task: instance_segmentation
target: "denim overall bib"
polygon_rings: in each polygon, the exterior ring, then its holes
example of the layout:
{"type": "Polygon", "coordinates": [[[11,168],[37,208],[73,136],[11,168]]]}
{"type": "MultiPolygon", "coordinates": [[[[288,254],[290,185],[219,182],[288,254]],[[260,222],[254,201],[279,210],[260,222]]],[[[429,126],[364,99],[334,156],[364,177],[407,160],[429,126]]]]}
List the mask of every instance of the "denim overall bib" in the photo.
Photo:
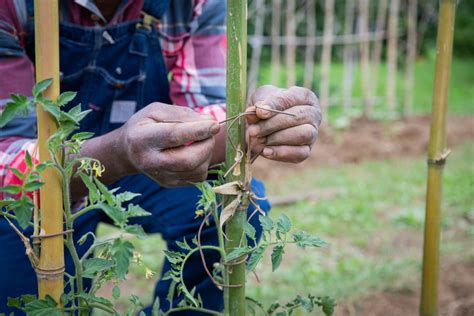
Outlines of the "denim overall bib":
{"type": "MultiPolygon", "coordinates": [[[[91,113],[82,121],[81,130],[93,132],[97,135],[102,135],[119,127],[134,113],[152,102],[161,102],[171,104],[167,72],[159,41],[159,35],[154,25],[144,26],[140,19],[112,26],[98,27],[84,27],[64,22],[60,24],[60,55],[61,91],[78,91],[77,97],[70,105],[81,103],[83,110],[92,109],[91,113]]],[[[176,241],[189,240],[196,235],[201,219],[195,219],[195,211],[200,192],[195,187],[191,186],[170,189],[161,187],[145,175],[126,176],[110,187],[121,187],[120,191],[130,191],[143,194],[132,201],[153,214],[151,216],[139,218],[134,222],[142,225],[147,233],[161,233],[170,250],[183,251],[176,245],[176,241]]],[[[15,273],[0,275],[0,312],[14,312],[19,316],[18,310],[11,310],[6,307],[6,298],[18,296],[22,294],[33,294],[36,290],[36,277],[24,253],[21,241],[4,221],[0,221],[0,270],[5,271],[15,271],[15,273]]],[[[222,291],[214,286],[202,266],[200,256],[190,258],[183,274],[189,289],[196,287],[196,293],[200,294],[207,308],[218,310],[223,308],[222,291]]],[[[76,223],[74,237],[78,239],[87,232],[95,231],[99,222],[110,222],[101,211],[93,211],[80,218],[76,223]]],[[[145,0],[144,11],[159,19],[166,12],[170,0],[145,0]]],[[[166,298],[170,282],[160,280],[155,287],[154,296],[160,298],[161,309],[166,310],[169,304],[166,298]]],[[[216,226],[211,223],[202,233],[201,239],[203,244],[217,244],[216,226]]],[[[33,1],[28,0],[29,34],[34,34],[33,25],[33,1]]],[[[252,190],[259,196],[265,196],[263,184],[256,180],[252,180],[252,190]]],[[[216,253],[206,253],[208,268],[212,270],[212,264],[219,260],[216,253]]],[[[72,259],[66,253],[66,272],[73,273],[72,259]]],[[[252,222],[260,236],[261,231],[257,216],[253,216],[252,222]]],[[[270,206],[267,201],[258,201],[263,210],[268,211],[270,206]]],[[[86,243],[78,248],[79,255],[83,254],[90,245],[86,243]]],[[[163,266],[162,275],[170,269],[170,263],[165,259],[163,266]]],[[[162,250],[157,248],[153,254],[159,259],[164,258],[162,250]]],[[[91,287],[90,279],[85,279],[85,287],[91,287]]],[[[192,312],[173,315],[201,315],[192,312]]],[[[151,313],[149,307],[144,310],[147,315],[151,313]]],[[[176,296],[174,306],[181,298],[176,296]]],[[[251,206],[249,213],[255,211],[251,206]]],[[[67,14],[65,9],[61,14],[67,14]]]]}

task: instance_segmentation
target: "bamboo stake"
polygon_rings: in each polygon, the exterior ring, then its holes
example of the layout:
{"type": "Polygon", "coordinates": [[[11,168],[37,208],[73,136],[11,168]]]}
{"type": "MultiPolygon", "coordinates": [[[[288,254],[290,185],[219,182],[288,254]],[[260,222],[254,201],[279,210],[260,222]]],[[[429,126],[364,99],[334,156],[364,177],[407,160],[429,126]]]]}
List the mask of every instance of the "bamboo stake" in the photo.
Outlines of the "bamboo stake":
{"type": "MultiPolygon", "coordinates": [[[[47,294],[58,302],[63,291],[64,285],[64,247],[62,231],[63,231],[63,214],[62,205],[61,176],[55,168],[47,168],[40,174],[45,184],[40,190],[41,212],[41,228],[42,234],[59,234],[54,237],[42,239],[39,265],[37,269],[39,297],[44,298],[47,294]]],[[[35,38],[36,60],[36,82],[49,78],[53,79],[52,85],[44,92],[45,98],[56,99],[60,93],[59,80],[59,29],[58,0],[34,0],[35,14],[35,38]]],[[[55,120],[45,111],[41,107],[37,107],[38,142],[40,162],[51,160],[47,147],[47,140],[56,130],[55,120]]]]}
{"type": "Polygon", "coordinates": [[[391,0],[390,5],[390,10],[388,30],[388,42],[387,65],[387,89],[386,93],[387,101],[387,108],[390,113],[396,110],[397,102],[397,98],[396,94],[397,88],[397,79],[396,81],[397,73],[397,54],[398,32],[398,20],[400,0],[391,0]]]}
{"type": "MultiPolygon", "coordinates": [[[[362,93],[364,105],[363,106],[363,113],[364,117],[368,117],[372,110],[371,98],[370,78],[369,55],[369,42],[365,37],[360,46],[360,52],[362,93]]],[[[369,17],[369,0],[359,0],[358,6],[359,10],[359,21],[358,25],[359,33],[363,34],[367,34],[368,32],[369,25],[368,21],[369,17]]]]}
{"type": "Polygon", "coordinates": [[[323,36],[323,46],[322,50],[321,71],[320,94],[320,100],[321,108],[323,113],[323,117],[327,117],[328,106],[329,106],[330,70],[332,47],[332,41],[334,22],[334,0],[325,0],[325,12],[323,36]]]}
{"type": "MultiPolygon", "coordinates": [[[[371,58],[372,70],[372,95],[378,95],[378,83],[380,67],[380,63],[382,54],[382,50],[384,42],[384,37],[379,40],[374,42],[374,45],[371,58]]],[[[384,32],[386,27],[388,0],[380,0],[378,3],[377,13],[376,20],[376,27],[375,32],[384,32]]]]}
{"type": "MultiPolygon", "coordinates": [[[[343,92],[343,100],[344,114],[347,116],[352,105],[352,96],[353,80],[354,58],[354,47],[350,44],[346,44],[344,47],[343,57],[344,61],[344,69],[343,92]]],[[[347,0],[345,6],[345,17],[344,34],[353,34],[355,11],[355,4],[354,0],[347,0]]]]}
{"type": "Polygon", "coordinates": [[[280,35],[281,23],[281,0],[272,0],[272,17],[271,40],[271,83],[274,85],[279,85],[280,63],[280,43],[277,41],[280,35]]]}
{"type": "Polygon", "coordinates": [[[451,64],[456,0],[441,0],[439,10],[437,52],[436,60],[431,124],[430,139],[428,150],[428,177],[426,203],[426,215],[424,237],[422,282],[420,316],[436,316],[438,312],[438,284],[439,262],[440,218],[442,194],[442,174],[446,158],[449,153],[447,146],[446,125],[451,64]]]}
{"type": "Polygon", "coordinates": [[[404,84],[405,86],[404,93],[405,91],[404,100],[403,115],[407,116],[411,115],[413,108],[413,99],[414,77],[414,72],[416,60],[417,48],[417,30],[416,32],[417,24],[417,0],[408,0],[407,24],[408,32],[406,47],[407,49],[407,53],[404,84]]]}
{"type": "MultiPolygon", "coordinates": [[[[253,47],[252,52],[251,63],[249,69],[249,74],[248,78],[249,84],[248,90],[249,94],[253,92],[256,88],[258,83],[258,77],[260,62],[262,47],[261,41],[256,41],[253,47]]],[[[263,35],[264,26],[265,18],[265,5],[264,0],[255,0],[255,13],[256,11],[255,20],[255,35],[258,37],[263,35]]]]}
{"type": "MultiPolygon", "coordinates": [[[[285,69],[287,76],[287,87],[294,86],[296,82],[295,71],[296,45],[290,43],[285,46],[285,59],[286,69],[285,69]]],[[[296,9],[296,5],[295,0],[287,0],[286,17],[286,30],[285,34],[287,38],[291,38],[295,36],[296,26],[295,13],[296,9]]]]}
{"type": "MultiPolygon", "coordinates": [[[[246,72],[247,50],[247,0],[227,0],[227,30],[228,34],[227,57],[227,114],[229,118],[238,115],[246,110],[246,72]]],[[[247,184],[246,165],[244,152],[246,147],[245,138],[245,120],[238,120],[235,124],[227,123],[226,160],[226,165],[228,169],[238,162],[238,156],[241,160],[231,172],[225,180],[229,181],[239,181],[247,184]]],[[[226,284],[234,287],[225,287],[224,292],[225,314],[233,316],[245,316],[245,294],[246,264],[244,260],[240,264],[226,266],[225,280],[226,284]]],[[[248,199],[247,193],[243,192],[242,201],[232,217],[227,223],[225,228],[227,238],[225,247],[227,253],[238,247],[245,245],[246,239],[242,229],[247,217],[248,199]]],[[[227,199],[227,206],[231,201],[227,199]]]]}
{"type": "Polygon", "coordinates": [[[306,2],[307,25],[306,26],[307,43],[305,51],[305,60],[304,83],[305,88],[313,89],[314,73],[314,62],[315,46],[310,42],[310,38],[316,36],[316,21],[315,4],[315,0],[311,0],[306,2]]]}

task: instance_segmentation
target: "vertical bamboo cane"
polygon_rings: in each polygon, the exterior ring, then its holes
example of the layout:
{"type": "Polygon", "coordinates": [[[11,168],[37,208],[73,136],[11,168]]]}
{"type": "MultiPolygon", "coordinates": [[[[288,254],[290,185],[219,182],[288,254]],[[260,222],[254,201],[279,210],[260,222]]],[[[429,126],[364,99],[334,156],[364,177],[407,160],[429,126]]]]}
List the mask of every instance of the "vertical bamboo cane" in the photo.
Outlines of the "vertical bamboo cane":
{"type": "Polygon", "coordinates": [[[306,40],[305,58],[304,84],[305,88],[313,89],[314,73],[314,61],[315,47],[314,38],[316,34],[316,21],[315,4],[315,0],[311,0],[306,2],[307,25],[306,30],[307,42],[306,40]]]}
{"type": "Polygon", "coordinates": [[[326,0],[325,5],[323,38],[323,42],[321,66],[320,98],[321,109],[323,113],[323,117],[327,117],[327,113],[329,104],[330,74],[330,69],[332,49],[333,42],[334,12],[334,0],[326,0]]]}
{"type": "MultiPolygon", "coordinates": [[[[53,79],[52,85],[44,92],[45,98],[56,99],[60,93],[59,82],[59,29],[58,0],[34,0],[35,14],[35,37],[36,59],[36,80],[40,81],[49,78],[53,79]]],[[[64,259],[64,252],[63,235],[58,234],[58,236],[42,239],[39,265],[37,269],[39,295],[42,299],[48,294],[58,302],[63,291],[64,259]]],[[[61,179],[59,172],[53,168],[47,168],[41,175],[45,184],[40,190],[41,212],[41,230],[46,234],[55,234],[63,231],[63,221],[61,179]]],[[[46,142],[50,136],[56,131],[56,124],[52,117],[40,107],[37,107],[38,140],[40,161],[50,160],[46,142]]]]}
{"type": "Polygon", "coordinates": [[[408,0],[407,21],[408,34],[406,46],[407,50],[406,66],[405,71],[405,78],[404,82],[405,88],[403,115],[407,116],[411,115],[413,106],[414,73],[415,65],[416,61],[417,47],[417,30],[416,32],[417,24],[417,0],[408,0]]]}
{"type": "Polygon", "coordinates": [[[264,32],[265,14],[265,0],[254,0],[256,14],[255,19],[255,33],[257,40],[254,44],[252,51],[252,55],[249,69],[248,82],[248,92],[251,93],[255,90],[258,84],[258,78],[260,63],[262,48],[262,43],[261,38],[264,32]]]}
{"type": "Polygon", "coordinates": [[[272,17],[271,40],[271,83],[274,85],[278,85],[280,84],[279,80],[280,76],[280,44],[279,40],[281,28],[281,0],[272,0],[272,17]]]}
{"type": "Polygon", "coordinates": [[[386,94],[387,104],[387,108],[390,113],[396,110],[397,100],[396,92],[397,90],[397,57],[398,29],[398,20],[400,0],[391,0],[390,5],[390,10],[388,30],[388,42],[387,65],[387,89],[386,94]]]}
{"type": "Polygon", "coordinates": [[[285,48],[285,59],[287,79],[287,87],[294,86],[296,82],[295,69],[296,47],[293,41],[295,36],[296,28],[296,5],[295,0],[287,0],[286,17],[286,30],[285,35],[287,40],[285,48]]]}
{"type": "Polygon", "coordinates": [[[370,77],[369,52],[369,40],[368,36],[369,24],[369,0],[359,0],[359,26],[358,28],[361,35],[360,52],[361,73],[361,77],[363,102],[363,116],[368,117],[372,110],[371,98],[370,77]]]}
{"type": "MultiPolygon", "coordinates": [[[[343,91],[343,97],[344,115],[347,116],[352,105],[353,72],[354,64],[354,45],[347,42],[344,46],[343,56],[344,62],[344,68],[343,91]]],[[[347,0],[345,6],[345,17],[344,34],[348,36],[353,34],[354,21],[355,13],[355,4],[354,0],[347,0]]]]}
{"type": "MultiPolygon", "coordinates": [[[[379,40],[375,41],[373,49],[371,58],[371,62],[372,66],[371,67],[373,71],[372,74],[372,96],[378,96],[379,76],[381,56],[382,56],[382,50],[384,42],[384,37],[379,40]]],[[[380,32],[385,30],[386,26],[386,19],[388,3],[388,0],[380,0],[378,3],[377,13],[376,20],[376,32],[380,32]]]]}
{"type": "MultiPolygon", "coordinates": [[[[228,39],[227,52],[227,116],[231,117],[245,111],[246,107],[246,80],[247,42],[247,0],[227,0],[227,35],[228,39]]],[[[246,264],[243,262],[236,265],[226,266],[226,284],[234,287],[224,289],[225,305],[225,314],[233,316],[245,316],[245,294],[246,264]]],[[[243,225],[247,218],[248,198],[244,192],[243,201],[225,227],[227,237],[226,244],[226,252],[228,253],[237,247],[245,245],[246,239],[243,233],[243,225]]],[[[235,164],[237,157],[245,151],[245,120],[232,124],[228,123],[226,149],[226,165],[228,169],[235,164]]],[[[239,165],[235,167],[226,180],[231,181],[240,181],[246,184],[245,154],[239,165]]],[[[226,203],[231,202],[227,199],[226,203]]]]}
{"type": "Polygon", "coordinates": [[[439,262],[440,221],[442,186],[442,174],[446,158],[449,153],[447,147],[446,122],[450,76],[454,25],[456,4],[456,0],[440,0],[437,46],[433,99],[430,139],[428,150],[428,177],[426,203],[426,214],[424,238],[422,285],[420,311],[420,316],[436,316],[438,312],[438,284],[439,262]]]}

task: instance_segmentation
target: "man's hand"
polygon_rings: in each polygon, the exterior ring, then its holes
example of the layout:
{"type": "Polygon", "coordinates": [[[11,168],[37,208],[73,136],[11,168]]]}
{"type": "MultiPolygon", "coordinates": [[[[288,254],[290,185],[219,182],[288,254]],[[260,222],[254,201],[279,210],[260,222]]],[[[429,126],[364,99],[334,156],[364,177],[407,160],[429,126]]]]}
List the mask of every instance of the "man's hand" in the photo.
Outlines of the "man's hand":
{"type": "Polygon", "coordinates": [[[132,173],[141,171],[154,179],[163,186],[170,187],[189,184],[189,182],[197,182],[206,180],[209,165],[214,147],[214,137],[219,131],[219,125],[212,117],[199,114],[189,108],[158,103],[152,103],[132,116],[125,125],[120,128],[119,143],[124,149],[124,157],[116,157],[116,159],[123,159],[132,173]]]}
{"type": "Polygon", "coordinates": [[[279,161],[296,163],[301,162],[308,158],[311,149],[316,140],[322,117],[318,100],[315,94],[311,90],[300,87],[294,87],[287,89],[282,89],[269,85],[259,87],[251,97],[249,106],[247,112],[255,111],[256,115],[247,115],[248,128],[247,131],[251,138],[251,148],[253,153],[259,153],[266,158],[279,161]],[[282,111],[291,115],[281,114],[274,111],[282,111]],[[273,112],[264,109],[274,110],[273,112]]]}

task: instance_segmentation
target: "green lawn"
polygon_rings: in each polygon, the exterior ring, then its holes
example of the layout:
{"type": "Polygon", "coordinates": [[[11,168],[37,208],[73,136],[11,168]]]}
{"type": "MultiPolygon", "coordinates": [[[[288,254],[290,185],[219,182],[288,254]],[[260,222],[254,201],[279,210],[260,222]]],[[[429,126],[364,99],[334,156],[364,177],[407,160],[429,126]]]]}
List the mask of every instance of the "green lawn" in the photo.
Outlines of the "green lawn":
{"type": "MultiPolygon", "coordinates": [[[[474,59],[453,59],[449,102],[449,109],[450,113],[463,114],[470,114],[474,113],[474,65],[474,59]]],[[[414,113],[425,113],[430,112],[433,89],[433,83],[435,63],[435,59],[434,52],[428,56],[419,59],[416,64],[415,71],[414,104],[414,113]]],[[[330,97],[342,98],[343,93],[343,80],[344,66],[341,62],[336,62],[331,65],[330,78],[330,97]]],[[[377,96],[385,97],[387,69],[385,64],[382,64],[380,70],[377,91],[377,96]]],[[[360,76],[360,68],[356,66],[354,76],[353,97],[360,100],[362,96],[360,76]]],[[[262,84],[271,83],[270,77],[271,75],[269,64],[263,64],[261,67],[259,81],[262,84]]],[[[403,93],[404,89],[403,84],[403,68],[399,68],[397,86],[397,92],[400,108],[403,100],[403,93]]],[[[383,98],[375,106],[374,117],[386,117],[386,113],[383,98]]],[[[336,104],[336,106],[331,107],[329,113],[331,121],[340,116],[342,111],[340,104],[336,104]]],[[[304,65],[298,63],[297,68],[297,78],[298,84],[302,84],[304,73],[304,65]]],[[[284,69],[282,69],[279,78],[281,86],[285,86],[286,80],[284,69]]],[[[315,84],[319,83],[319,65],[315,65],[315,84]]],[[[361,112],[360,104],[352,109],[353,115],[359,115],[361,112]]],[[[320,89],[316,85],[313,89],[317,92],[320,89]]]]}
{"type": "MultiPolygon", "coordinates": [[[[318,167],[294,174],[281,181],[268,183],[269,195],[288,194],[292,192],[317,188],[343,188],[342,192],[336,196],[312,202],[301,202],[292,206],[272,209],[272,218],[283,212],[290,216],[296,229],[301,229],[324,238],[331,245],[323,249],[301,250],[288,247],[282,266],[277,273],[272,273],[268,260],[257,269],[261,283],[256,282],[253,276],[249,275],[250,283],[248,289],[249,295],[262,301],[267,305],[276,300],[284,301],[298,294],[312,293],[330,295],[340,300],[356,300],[375,289],[399,288],[417,286],[419,277],[426,171],[425,158],[413,159],[402,159],[379,161],[368,161],[357,164],[318,167]]],[[[447,164],[444,178],[443,253],[457,260],[474,260],[474,252],[465,245],[474,235],[474,227],[467,225],[464,217],[474,218],[474,143],[469,143],[455,148],[447,164]]],[[[150,236],[147,240],[139,241],[137,247],[144,257],[145,263],[155,271],[159,271],[161,263],[163,244],[159,236],[150,236]]],[[[156,277],[149,281],[144,278],[144,267],[134,267],[125,292],[138,294],[150,301],[152,290],[156,277]]],[[[111,233],[110,227],[102,227],[102,232],[111,233]]]]}

